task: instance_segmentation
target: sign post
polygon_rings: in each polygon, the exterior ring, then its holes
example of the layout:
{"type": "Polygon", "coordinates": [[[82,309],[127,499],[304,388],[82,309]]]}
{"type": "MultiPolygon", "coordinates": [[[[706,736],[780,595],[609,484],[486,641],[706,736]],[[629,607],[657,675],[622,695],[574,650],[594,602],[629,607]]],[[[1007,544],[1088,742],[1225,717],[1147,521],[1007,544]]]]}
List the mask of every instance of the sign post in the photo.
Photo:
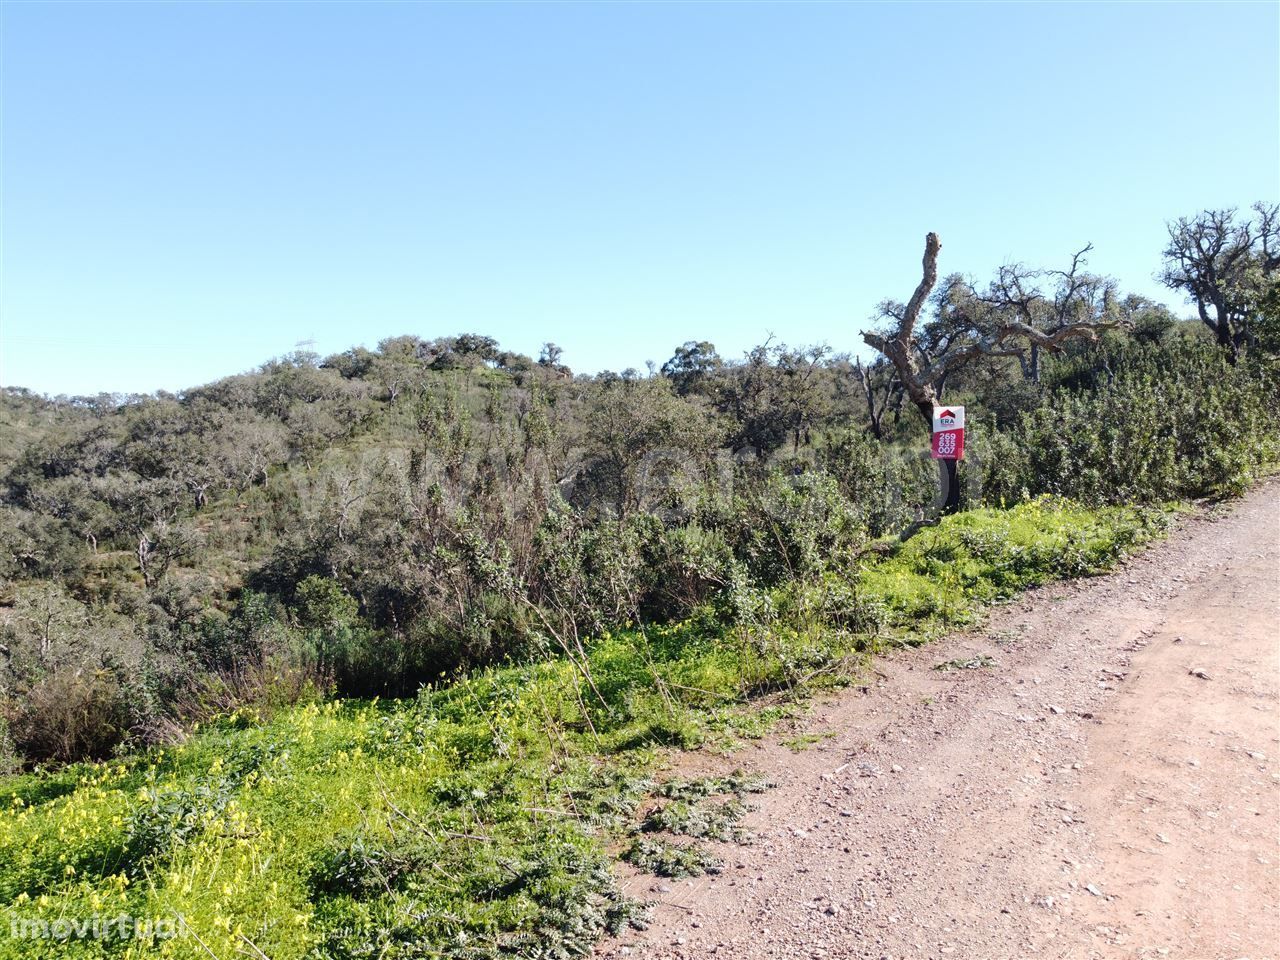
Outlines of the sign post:
{"type": "Polygon", "coordinates": [[[934,407],[931,456],[935,459],[947,459],[956,460],[963,459],[964,453],[965,414],[963,405],[949,407],[934,407]]]}
{"type": "Polygon", "coordinates": [[[931,457],[939,461],[943,485],[944,502],[943,509],[945,513],[954,513],[959,507],[959,487],[957,475],[957,462],[964,457],[965,423],[964,406],[934,406],[933,411],[933,426],[931,448],[931,457]]]}

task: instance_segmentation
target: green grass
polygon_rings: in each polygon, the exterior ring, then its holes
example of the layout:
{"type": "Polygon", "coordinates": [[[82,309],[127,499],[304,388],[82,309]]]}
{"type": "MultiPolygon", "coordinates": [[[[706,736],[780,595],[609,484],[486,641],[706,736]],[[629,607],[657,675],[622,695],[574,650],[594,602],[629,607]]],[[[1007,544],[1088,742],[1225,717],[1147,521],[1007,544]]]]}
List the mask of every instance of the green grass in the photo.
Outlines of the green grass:
{"type": "Polygon", "coordinates": [[[1089,575],[1108,568],[1125,553],[1166,529],[1170,511],[1119,507],[1088,509],[1052,498],[1042,498],[1009,510],[981,509],[960,514],[916,535],[891,559],[862,572],[864,595],[885,605],[894,624],[912,631],[924,620],[943,627],[970,624],[983,605],[1009,599],[1021,591],[1059,578],[1089,575]]]}
{"type": "MultiPolygon", "coordinates": [[[[603,933],[640,920],[639,906],[622,898],[611,875],[612,854],[637,827],[732,838],[743,794],[762,786],[745,780],[652,782],[659,750],[762,735],[798,693],[844,681],[884,642],[909,642],[975,619],[981,607],[1053,578],[1094,573],[1161,530],[1167,513],[1118,508],[1092,511],[1045,500],[1005,511],[978,510],[948,519],[838,583],[777,596],[775,621],[715,629],[699,621],[594,638],[584,664],[560,660],[483,671],[402,702],[334,702],[294,707],[264,721],[244,710],[198,732],[183,746],[118,760],[0,779],[0,957],[167,957],[376,958],[582,955],[603,933]],[[180,918],[192,933],[175,938],[26,940],[11,937],[11,922],[120,916],[157,920],[180,918]],[[827,617],[834,596],[858,616],[827,617]]],[[[633,859],[673,873],[710,867],[706,855],[656,840],[631,845],[633,859]]]]}

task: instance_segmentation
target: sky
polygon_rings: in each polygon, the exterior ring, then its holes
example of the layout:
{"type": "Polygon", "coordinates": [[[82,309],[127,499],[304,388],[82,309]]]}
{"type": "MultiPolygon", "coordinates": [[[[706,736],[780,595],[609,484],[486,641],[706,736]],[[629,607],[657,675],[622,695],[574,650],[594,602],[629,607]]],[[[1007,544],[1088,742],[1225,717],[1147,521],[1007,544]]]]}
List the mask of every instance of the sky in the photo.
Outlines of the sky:
{"type": "Polygon", "coordinates": [[[1005,261],[1054,268],[1092,241],[1091,270],[1116,277],[1124,288],[1188,309],[1155,282],[1167,220],[1203,209],[1280,200],[1280,3],[553,3],[4,3],[0,10],[0,383],[55,394],[176,390],[249,369],[300,344],[323,355],[400,334],[482,333],[531,356],[552,340],[579,372],[662,364],[684,340],[710,340],[729,358],[768,337],[868,354],[859,337],[884,298],[906,300],[918,279],[925,232],[942,237],[941,269],[984,281],[1005,261]]]}

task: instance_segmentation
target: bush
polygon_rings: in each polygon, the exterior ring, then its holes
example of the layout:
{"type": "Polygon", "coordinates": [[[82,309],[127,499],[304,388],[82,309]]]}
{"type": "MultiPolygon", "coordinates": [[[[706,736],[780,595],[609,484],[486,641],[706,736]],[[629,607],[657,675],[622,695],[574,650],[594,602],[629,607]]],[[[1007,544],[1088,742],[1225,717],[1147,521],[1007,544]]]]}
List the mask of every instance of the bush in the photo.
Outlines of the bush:
{"type": "Polygon", "coordinates": [[[8,724],[4,716],[0,714],[0,776],[9,776],[21,770],[21,760],[9,735],[8,724]]]}
{"type": "Polygon", "coordinates": [[[129,712],[117,680],[107,671],[91,672],[67,669],[55,672],[32,684],[20,701],[7,705],[5,718],[12,743],[28,760],[67,762],[83,759],[105,759],[128,733],[129,712]]]}
{"type": "Polygon", "coordinates": [[[204,722],[240,711],[248,710],[258,717],[269,717],[284,708],[322,698],[332,691],[329,679],[312,668],[282,660],[247,663],[236,668],[202,673],[174,697],[173,712],[184,722],[204,722]]]}
{"type": "Polygon", "coordinates": [[[925,516],[933,504],[937,489],[937,472],[934,464],[919,453],[903,451],[877,441],[868,433],[852,432],[844,434],[821,449],[819,462],[824,471],[834,478],[843,496],[853,507],[871,537],[879,537],[896,532],[925,516]]]}
{"type": "Polygon", "coordinates": [[[791,477],[773,473],[737,501],[731,517],[724,518],[734,553],[758,584],[769,587],[822,574],[823,570],[848,568],[866,540],[866,528],[854,504],[845,499],[835,479],[821,471],[791,477]]]}
{"type": "Polygon", "coordinates": [[[1238,495],[1280,449],[1270,416],[1280,398],[1276,373],[1258,362],[1233,365],[1211,345],[1181,340],[1163,347],[1122,342],[1067,361],[1054,369],[1040,405],[1022,414],[1007,430],[989,426],[982,448],[983,491],[988,503],[1004,503],[1048,493],[1087,503],[1162,502],[1188,497],[1238,495]]]}
{"type": "Polygon", "coordinates": [[[696,523],[665,529],[650,550],[648,562],[653,571],[652,584],[642,610],[645,619],[664,622],[687,618],[697,609],[713,601],[719,593],[731,583],[740,565],[722,531],[705,529],[696,523]]]}

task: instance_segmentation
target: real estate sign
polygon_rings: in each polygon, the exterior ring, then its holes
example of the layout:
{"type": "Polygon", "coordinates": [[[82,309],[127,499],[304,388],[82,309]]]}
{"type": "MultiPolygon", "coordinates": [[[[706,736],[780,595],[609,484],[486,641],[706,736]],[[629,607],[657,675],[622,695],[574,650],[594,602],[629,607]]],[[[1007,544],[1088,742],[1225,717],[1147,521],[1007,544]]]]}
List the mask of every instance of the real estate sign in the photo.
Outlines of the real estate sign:
{"type": "Polygon", "coordinates": [[[933,426],[931,456],[935,459],[963,459],[965,422],[963,406],[935,406],[933,410],[933,426]]]}

